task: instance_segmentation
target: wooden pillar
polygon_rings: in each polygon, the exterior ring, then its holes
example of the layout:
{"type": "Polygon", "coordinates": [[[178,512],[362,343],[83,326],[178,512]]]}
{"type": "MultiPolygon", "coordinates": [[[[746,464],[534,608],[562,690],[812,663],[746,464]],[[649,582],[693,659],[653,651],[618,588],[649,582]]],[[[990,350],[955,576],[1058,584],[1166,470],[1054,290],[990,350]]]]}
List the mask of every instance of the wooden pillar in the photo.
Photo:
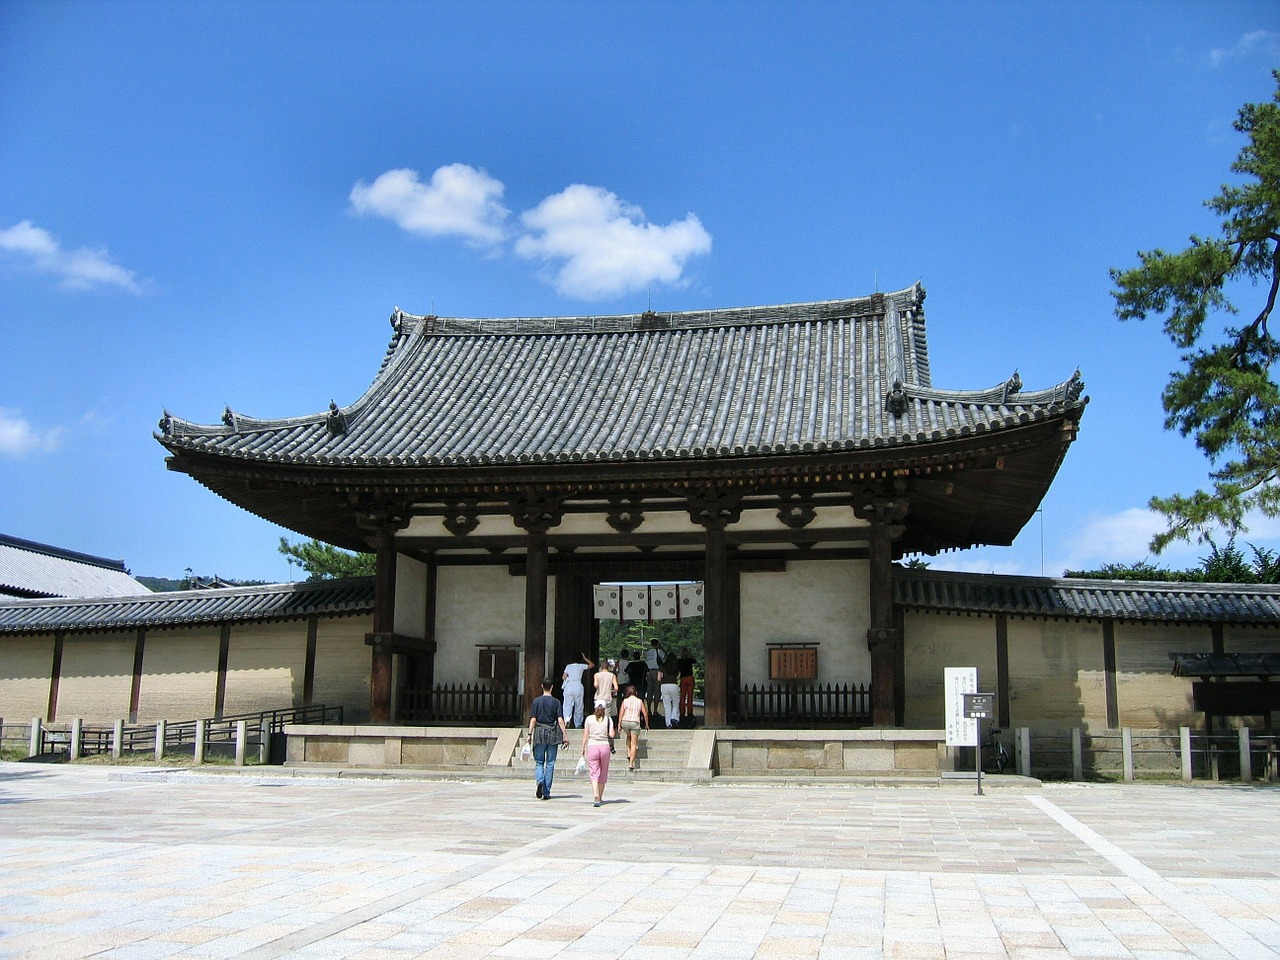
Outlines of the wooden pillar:
{"type": "Polygon", "coordinates": [[[214,719],[221,719],[224,713],[225,706],[226,686],[229,658],[229,649],[231,630],[230,624],[224,623],[221,627],[220,634],[218,660],[215,682],[215,692],[214,719]]]}
{"type": "Polygon", "coordinates": [[[899,522],[906,516],[908,505],[903,498],[876,497],[856,510],[857,516],[870,522],[868,533],[869,575],[869,623],[867,638],[871,662],[872,725],[879,727],[893,727],[898,719],[895,702],[901,636],[893,602],[893,541],[904,532],[899,522]]]}
{"type": "Polygon", "coordinates": [[[1106,720],[1108,729],[1116,729],[1119,725],[1118,692],[1114,620],[1106,619],[1102,623],[1103,633],[1103,650],[1106,720]]]}
{"type": "Polygon", "coordinates": [[[548,589],[548,549],[545,529],[531,529],[528,533],[526,563],[524,654],[524,684],[526,707],[541,694],[541,682],[546,671],[546,628],[548,589]]]}
{"type": "MultiPolygon", "coordinates": [[[[376,555],[375,590],[373,625],[373,634],[389,635],[394,633],[395,598],[397,557],[393,533],[387,531],[375,537],[376,555]]],[[[372,647],[370,694],[370,722],[376,724],[390,723],[392,714],[393,672],[393,654],[384,644],[374,643],[372,647]]]]}
{"type": "Polygon", "coordinates": [[[727,604],[728,582],[727,541],[724,524],[708,523],[706,527],[706,546],[704,576],[704,722],[709,727],[724,727],[728,721],[728,641],[727,604]]]}
{"type": "Polygon", "coordinates": [[[872,710],[872,725],[879,727],[893,726],[896,719],[893,698],[896,681],[897,653],[897,631],[894,625],[892,595],[892,536],[887,524],[876,522],[871,527],[869,545],[870,573],[870,620],[867,636],[871,658],[872,710]]]}
{"type": "Polygon", "coordinates": [[[742,686],[741,655],[741,572],[737,570],[730,570],[727,577],[726,592],[726,631],[727,647],[726,668],[727,706],[728,720],[732,721],[737,704],[737,696],[742,686]]]}
{"type": "Polygon", "coordinates": [[[56,718],[65,636],[64,631],[55,631],[53,655],[51,668],[49,692],[45,722],[54,722],[56,718]]]}
{"type": "Polygon", "coordinates": [[[318,618],[315,614],[308,617],[305,655],[304,660],[302,702],[302,706],[307,707],[312,705],[314,697],[315,666],[318,636],[318,618]]]}
{"type": "Polygon", "coordinates": [[[691,519],[706,530],[703,580],[704,584],[704,722],[709,727],[725,727],[729,721],[730,642],[737,633],[729,623],[736,592],[730,582],[726,528],[741,516],[741,494],[731,494],[723,491],[709,490],[690,499],[689,510],[691,519]]]}
{"type": "Polygon", "coordinates": [[[580,652],[590,652],[593,645],[593,627],[596,623],[593,608],[593,580],[576,573],[568,573],[562,569],[555,575],[555,612],[551,659],[549,669],[554,680],[558,684],[565,665],[577,659],[580,652]]]}
{"type": "Polygon", "coordinates": [[[513,522],[527,533],[524,649],[524,686],[526,707],[541,694],[541,681],[548,668],[546,664],[548,580],[548,547],[547,532],[559,523],[563,515],[560,502],[545,498],[536,492],[511,501],[513,522]]]}
{"type": "Polygon", "coordinates": [[[997,669],[996,686],[996,724],[1000,727],[1009,727],[1011,714],[1009,672],[1008,631],[1007,614],[997,614],[995,621],[996,665],[997,669]]]}
{"type": "Polygon", "coordinates": [[[129,723],[136,723],[138,718],[140,703],[140,693],[143,668],[146,630],[139,628],[136,635],[129,708],[129,723]]]}

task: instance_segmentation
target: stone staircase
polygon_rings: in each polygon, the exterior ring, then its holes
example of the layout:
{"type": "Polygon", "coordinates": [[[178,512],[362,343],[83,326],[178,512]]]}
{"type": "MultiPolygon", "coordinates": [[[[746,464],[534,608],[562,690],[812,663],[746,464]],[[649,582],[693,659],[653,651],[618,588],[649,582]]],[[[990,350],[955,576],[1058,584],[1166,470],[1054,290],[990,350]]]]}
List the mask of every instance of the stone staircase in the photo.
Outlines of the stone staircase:
{"type": "Polygon", "coordinates": [[[627,770],[626,739],[624,734],[617,739],[617,749],[610,766],[610,779],[615,777],[645,780],[707,779],[707,772],[690,771],[688,766],[694,735],[694,730],[656,728],[650,731],[641,730],[636,762],[636,770],[627,770]]]}

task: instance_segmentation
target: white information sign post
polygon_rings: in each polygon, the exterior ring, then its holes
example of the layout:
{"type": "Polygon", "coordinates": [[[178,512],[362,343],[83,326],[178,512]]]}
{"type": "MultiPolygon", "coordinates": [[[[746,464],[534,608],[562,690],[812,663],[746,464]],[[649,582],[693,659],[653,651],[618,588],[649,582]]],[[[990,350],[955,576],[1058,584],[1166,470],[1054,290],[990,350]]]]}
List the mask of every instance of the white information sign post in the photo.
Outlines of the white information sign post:
{"type": "Polygon", "coordinates": [[[966,717],[964,694],[977,692],[977,668],[944,668],[946,722],[946,745],[950,747],[963,746],[978,747],[978,719],[966,717]]]}

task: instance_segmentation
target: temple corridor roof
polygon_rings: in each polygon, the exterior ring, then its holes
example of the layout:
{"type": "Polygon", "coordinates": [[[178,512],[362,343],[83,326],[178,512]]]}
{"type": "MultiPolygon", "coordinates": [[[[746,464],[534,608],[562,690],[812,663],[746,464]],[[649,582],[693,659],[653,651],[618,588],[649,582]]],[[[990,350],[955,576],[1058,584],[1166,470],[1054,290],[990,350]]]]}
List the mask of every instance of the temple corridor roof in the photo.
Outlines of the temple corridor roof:
{"type": "Polygon", "coordinates": [[[858,298],[764,307],[610,317],[467,319],[393,313],[393,338],[372,386],[354,404],[295,418],[257,419],[227,410],[220,425],[198,425],[165,413],[158,438],[169,450],[208,454],[234,460],[339,467],[498,465],[587,461],[712,459],[871,449],[973,436],[1081,411],[1079,375],[1045,390],[1024,391],[1017,374],[991,388],[965,391],[936,390],[931,384],[923,314],[924,290],[917,285],[900,291],[858,298]]]}
{"type": "Polygon", "coordinates": [[[897,569],[894,573],[894,601],[902,607],[962,614],[1004,614],[1013,616],[1103,620],[1108,619],[1137,622],[1226,623],[1274,626],[1280,623],[1280,586],[1267,584],[1214,584],[1006,576],[897,569]]]}
{"type": "Polygon", "coordinates": [[[292,620],[315,615],[338,616],[367,614],[373,610],[374,589],[372,577],[347,579],[140,594],[136,596],[0,601],[0,635],[51,632],[55,630],[94,632],[141,628],[158,629],[207,624],[292,620]]]}

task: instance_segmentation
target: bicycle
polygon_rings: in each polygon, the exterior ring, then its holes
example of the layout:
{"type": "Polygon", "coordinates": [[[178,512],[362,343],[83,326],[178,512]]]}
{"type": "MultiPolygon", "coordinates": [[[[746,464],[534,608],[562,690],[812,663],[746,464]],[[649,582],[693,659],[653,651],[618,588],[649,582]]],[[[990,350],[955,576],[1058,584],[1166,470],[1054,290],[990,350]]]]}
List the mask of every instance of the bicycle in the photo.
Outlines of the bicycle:
{"type": "Polygon", "coordinates": [[[1003,742],[996,737],[1002,731],[996,728],[990,728],[988,731],[987,742],[981,745],[982,768],[984,772],[1000,774],[1004,773],[1010,762],[1010,756],[1003,742]]]}

